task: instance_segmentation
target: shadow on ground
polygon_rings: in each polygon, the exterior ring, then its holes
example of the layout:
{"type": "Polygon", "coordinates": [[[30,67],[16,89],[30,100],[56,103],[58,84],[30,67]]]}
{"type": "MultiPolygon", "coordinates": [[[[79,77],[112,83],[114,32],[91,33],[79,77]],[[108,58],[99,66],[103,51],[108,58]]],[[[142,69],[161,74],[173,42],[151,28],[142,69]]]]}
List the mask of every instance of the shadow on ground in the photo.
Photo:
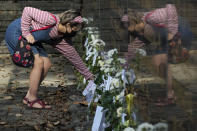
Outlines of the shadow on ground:
{"type": "Polygon", "coordinates": [[[58,86],[60,87],[41,87],[39,93],[40,98],[45,100],[52,105],[52,109],[42,110],[38,110],[32,109],[22,103],[22,99],[26,92],[27,88],[22,87],[15,89],[11,89],[10,92],[0,92],[0,130],[5,131],[32,131],[37,130],[37,131],[41,130],[62,131],[88,131],[91,127],[92,121],[91,117],[87,121],[87,115],[88,107],[84,105],[77,103],[84,100],[82,94],[81,96],[81,91],[77,90],[75,86],[70,86],[64,87],[58,86]]]}

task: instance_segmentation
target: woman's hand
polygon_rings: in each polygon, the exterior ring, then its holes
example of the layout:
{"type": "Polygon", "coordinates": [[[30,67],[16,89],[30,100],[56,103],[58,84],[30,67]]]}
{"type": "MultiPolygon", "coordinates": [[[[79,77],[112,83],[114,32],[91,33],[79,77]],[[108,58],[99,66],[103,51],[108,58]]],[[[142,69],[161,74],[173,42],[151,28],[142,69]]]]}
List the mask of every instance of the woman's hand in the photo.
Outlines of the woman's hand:
{"type": "Polygon", "coordinates": [[[26,40],[29,41],[27,42],[32,44],[36,41],[35,40],[34,38],[33,35],[29,34],[31,35],[27,35],[26,38],[26,40]]]}
{"type": "Polygon", "coordinates": [[[88,79],[94,81],[94,76],[93,76],[88,79]]]}
{"type": "Polygon", "coordinates": [[[168,38],[166,39],[171,40],[172,40],[174,36],[173,34],[169,33],[168,34],[168,38]]]}

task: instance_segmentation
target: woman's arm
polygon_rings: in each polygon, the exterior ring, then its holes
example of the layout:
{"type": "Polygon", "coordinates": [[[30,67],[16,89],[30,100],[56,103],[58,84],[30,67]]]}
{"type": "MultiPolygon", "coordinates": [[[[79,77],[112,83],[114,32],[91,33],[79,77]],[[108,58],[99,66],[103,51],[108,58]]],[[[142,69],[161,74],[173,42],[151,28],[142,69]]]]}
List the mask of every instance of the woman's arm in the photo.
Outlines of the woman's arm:
{"type": "Polygon", "coordinates": [[[29,7],[25,7],[22,14],[21,23],[21,28],[23,37],[25,37],[31,34],[30,32],[30,28],[32,20],[38,22],[39,24],[43,24],[44,26],[53,25],[56,23],[55,19],[53,18],[49,12],[40,10],[35,8],[29,7]]]}
{"type": "Polygon", "coordinates": [[[129,60],[134,58],[136,54],[136,49],[138,49],[144,46],[146,44],[137,38],[135,38],[134,41],[131,42],[128,46],[128,52],[125,53],[125,58],[127,61],[128,63],[129,60]]]}
{"type": "Polygon", "coordinates": [[[166,5],[167,19],[167,27],[169,32],[168,36],[168,40],[172,39],[174,36],[178,31],[178,18],[177,11],[175,6],[171,4],[167,4],[169,5],[166,5]]]}
{"type": "Polygon", "coordinates": [[[157,26],[163,28],[163,27],[168,29],[168,38],[171,39],[175,36],[174,35],[178,32],[178,17],[177,13],[176,8],[173,4],[167,4],[165,8],[160,8],[156,9],[150,13],[149,13],[148,17],[146,17],[147,19],[145,20],[149,22],[147,23],[154,24],[152,25],[157,26]]]}
{"type": "Polygon", "coordinates": [[[74,66],[83,76],[84,74],[84,76],[86,80],[91,79],[93,79],[93,75],[88,69],[85,65],[81,58],[78,54],[74,47],[73,47],[70,45],[68,43],[64,38],[63,40],[56,45],[55,44],[55,49],[57,50],[65,56],[74,66]]]}

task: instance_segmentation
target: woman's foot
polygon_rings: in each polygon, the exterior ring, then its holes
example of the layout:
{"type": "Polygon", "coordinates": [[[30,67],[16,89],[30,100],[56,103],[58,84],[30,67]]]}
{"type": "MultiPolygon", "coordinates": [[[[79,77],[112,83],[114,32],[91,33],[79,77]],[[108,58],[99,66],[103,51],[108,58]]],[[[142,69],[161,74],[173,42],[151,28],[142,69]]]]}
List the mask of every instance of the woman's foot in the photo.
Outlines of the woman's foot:
{"type": "Polygon", "coordinates": [[[26,97],[23,98],[23,103],[26,104],[28,104],[28,107],[37,108],[50,108],[52,107],[46,104],[48,103],[40,100],[41,99],[36,99],[32,101],[31,101],[26,97]]]}
{"type": "Polygon", "coordinates": [[[28,104],[29,100],[27,97],[24,97],[23,100],[23,104],[28,104]]]}
{"type": "Polygon", "coordinates": [[[174,90],[171,90],[169,91],[168,92],[167,98],[168,104],[175,104],[176,98],[175,93],[174,95],[174,90]]]}
{"type": "Polygon", "coordinates": [[[50,109],[51,107],[52,106],[45,104],[47,103],[39,99],[34,99],[36,100],[30,101],[28,103],[28,107],[32,108],[43,109],[50,109]]]}
{"type": "Polygon", "coordinates": [[[163,99],[159,98],[159,100],[158,98],[154,104],[157,106],[164,106],[168,105],[168,101],[167,103],[166,99],[163,99]]]}
{"type": "Polygon", "coordinates": [[[157,106],[161,106],[172,105],[176,103],[176,96],[174,95],[174,91],[172,90],[173,91],[169,91],[167,97],[168,98],[163,99],[165,98],[161,98],[157,99],[155,103],[153,103],[157,106]]]}

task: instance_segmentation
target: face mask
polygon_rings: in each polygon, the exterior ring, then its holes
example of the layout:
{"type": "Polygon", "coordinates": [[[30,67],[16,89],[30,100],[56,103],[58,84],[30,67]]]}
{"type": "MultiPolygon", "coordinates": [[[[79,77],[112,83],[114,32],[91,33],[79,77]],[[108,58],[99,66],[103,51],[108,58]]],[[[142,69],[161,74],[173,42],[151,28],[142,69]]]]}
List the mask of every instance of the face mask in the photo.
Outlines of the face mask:
{"type": "Polygon", "coordinates": [[[64,33],[65,38],[66,37],[72,37],[76,36],[77,32],[75,31],[70,32],[72,33],[66,33],[68,32],[64,33]]]}
{"type": "Polygon", "coordinates": [[[130,35],[136,37],[139,35],[138,32],[136,32],[135,30],[131,32],[129,31],[128,30],[129,37],[130,35]]]}

